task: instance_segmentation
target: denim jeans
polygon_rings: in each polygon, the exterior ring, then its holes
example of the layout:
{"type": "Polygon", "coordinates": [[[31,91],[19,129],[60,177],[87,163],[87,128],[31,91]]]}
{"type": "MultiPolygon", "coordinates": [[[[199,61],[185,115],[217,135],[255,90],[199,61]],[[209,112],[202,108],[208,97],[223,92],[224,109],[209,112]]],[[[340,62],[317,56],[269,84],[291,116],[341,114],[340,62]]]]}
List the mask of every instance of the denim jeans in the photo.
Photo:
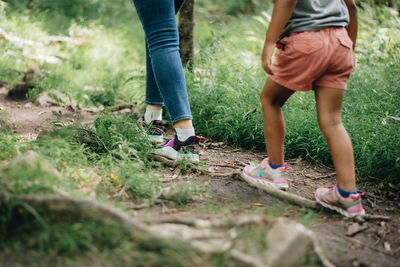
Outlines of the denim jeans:
{"type": "Polygon", "coordinates": [[[176,21],[176,14],[185,2],[185,0],[133,0],[137,12],[145,33],[146,53],[146,103],[152,105],[161,106],[165,105],[173,123],[183,119],[192,119],[186,87],[186,82],[179,52],[179,36],[176,21]]]}

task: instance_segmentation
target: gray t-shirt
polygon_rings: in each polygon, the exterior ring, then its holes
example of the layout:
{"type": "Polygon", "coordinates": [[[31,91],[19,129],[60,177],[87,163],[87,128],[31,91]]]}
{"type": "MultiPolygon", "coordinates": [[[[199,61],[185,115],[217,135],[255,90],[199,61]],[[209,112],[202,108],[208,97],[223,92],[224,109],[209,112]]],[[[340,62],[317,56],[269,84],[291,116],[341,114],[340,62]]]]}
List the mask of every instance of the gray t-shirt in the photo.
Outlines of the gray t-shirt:
{"type": "Polygon", "coordinates": [[[346,27],[349,22],[349,15],[348,10],[343,0],[298,0],[297,4],[279,39],[289,35],[294,32],[313,31],[320,30],[327,27],[337,26],[340,27],[346,27]]]}

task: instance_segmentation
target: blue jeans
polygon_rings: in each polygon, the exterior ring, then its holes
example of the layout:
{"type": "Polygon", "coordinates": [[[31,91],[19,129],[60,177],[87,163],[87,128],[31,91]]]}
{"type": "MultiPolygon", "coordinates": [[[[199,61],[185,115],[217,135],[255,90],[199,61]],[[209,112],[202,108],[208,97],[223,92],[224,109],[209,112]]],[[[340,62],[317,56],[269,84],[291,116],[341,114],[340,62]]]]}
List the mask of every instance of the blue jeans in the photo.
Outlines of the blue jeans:
{"type": "Polygon", "coordinates": [[[165,105],[173,123],[183,119],[192,119],[186,87],[186,82],[179,52],[179,36],[176,21],[176,14],[185,2],[185,0],[133,0],[137,12],[145,33],[146,51],[146,103],[152,105],[161,106],[165,105]]]}

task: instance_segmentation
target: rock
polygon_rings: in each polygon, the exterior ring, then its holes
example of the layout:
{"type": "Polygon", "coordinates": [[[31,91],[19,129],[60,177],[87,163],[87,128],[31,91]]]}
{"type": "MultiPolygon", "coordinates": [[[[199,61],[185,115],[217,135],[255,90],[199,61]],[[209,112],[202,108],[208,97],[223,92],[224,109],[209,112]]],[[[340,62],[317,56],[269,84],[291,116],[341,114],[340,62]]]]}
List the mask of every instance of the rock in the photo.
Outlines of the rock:
{"type": "Polygon", "coordinates": [[[35,101],[34,104],[41,107],[60,106],[64,106],[69,105],[76,106],[76,105],[69,96],[59,91],[55,90],[49,90],[51,91],[46,91],[41,93],[35,101]]]}
{"type": "Polygon", "coordinates": [[[365,221],[365,219],[361,216],[356,216],[355,215],[354,220],[359,223],[364,223],[365,221]]]}
{"type": "Polygon", "coordinates": [[[347,231],[346,235],[351,237],[358,233],[359,233],[369,228],[367,223],[362,224],[356,223],[354,223],[350,225],[347,231]]]}
{"type": "Polygon", "coordinates": [[[297,265],[300,259],[313,249],[313,233],[302,225],[294,221],[284,218],[279,218],[268,232],[266,237],[268,248],[266,252],[266,260],[269,264],[269,266],[293,266],[297,265]]]}
{"type": "Polygon", "coordinates": [[[12,85],[11,89],[10,90],[7,95],[7,98],[15,100],[23,100],[27,98],[27,93],[33,88],[34,88],[40,79],[44,78],[44,76],[42,72],[37,68],[30,68],[25,74],[20,81],[19,81],[12,85]]]}

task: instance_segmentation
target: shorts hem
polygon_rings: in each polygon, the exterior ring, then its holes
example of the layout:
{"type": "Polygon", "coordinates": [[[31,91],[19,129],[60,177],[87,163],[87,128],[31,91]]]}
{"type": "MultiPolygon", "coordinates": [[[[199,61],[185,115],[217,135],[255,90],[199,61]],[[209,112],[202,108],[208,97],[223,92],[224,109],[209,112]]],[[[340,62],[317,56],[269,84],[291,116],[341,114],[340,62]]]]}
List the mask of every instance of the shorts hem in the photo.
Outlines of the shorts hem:
{"type": "Polygon", "coordinates": [[[268,77],[272,79],[272,80],[280,85],[285,87],[293,91],[309,91],[313,88],[303,88],[295,86],[286,81],[285,80],[275,76],[271,75],[268,77]]]}
{"type": "Polygon", "coordinates": [[[338,83],[329,82],[325,82],[323,83],[316,83],[315,86],[318,87],[322,87],[336,89],[343,90],[347,90],[347,84],[343,85],[344,84],[338,85],[338,83]]]}

